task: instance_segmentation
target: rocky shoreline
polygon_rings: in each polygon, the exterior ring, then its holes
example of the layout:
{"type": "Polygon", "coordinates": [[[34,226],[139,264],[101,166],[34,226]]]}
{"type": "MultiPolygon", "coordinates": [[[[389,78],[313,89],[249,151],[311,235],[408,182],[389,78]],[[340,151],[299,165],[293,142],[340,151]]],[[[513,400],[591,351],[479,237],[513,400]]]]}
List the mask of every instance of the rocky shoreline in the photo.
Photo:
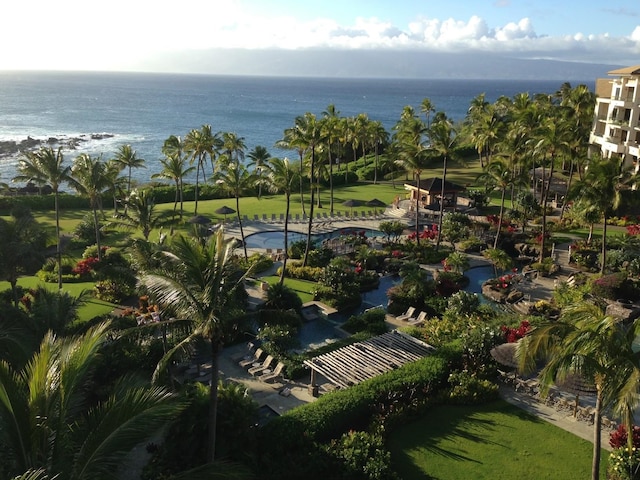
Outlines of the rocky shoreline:
{"type": "Polygon", "coordinates": [[[93,133],[91,134],[84,134],[73,137],[50,137],[42,139],[33,138],[29,136],[25,139],[19,140],[12,140],[0,141],[0,158],[11,156],[25,152],[34,150],[45,146],[66,148],[74,151],[81,143],[93,140],[100,140],[114,138],[114,134],[104,133],[93,133]]]}

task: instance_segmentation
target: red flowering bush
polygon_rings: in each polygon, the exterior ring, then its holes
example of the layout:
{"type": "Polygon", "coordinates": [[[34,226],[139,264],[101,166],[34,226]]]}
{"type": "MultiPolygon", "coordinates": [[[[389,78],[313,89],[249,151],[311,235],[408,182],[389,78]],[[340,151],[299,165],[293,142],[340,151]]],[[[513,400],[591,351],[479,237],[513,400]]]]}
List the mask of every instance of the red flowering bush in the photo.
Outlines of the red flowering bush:
{"type": "Polygon", "coordinates": [[[90,274],[95,268],[99,261],[97,257],[88,257],[77,262],[76,266],[72,269],[72,273],[82,276],[86,276],[90,274]]]}
{"type": "Polygon", "coordinates": [[[630,225],[626,227],[626,228],[628,235],[633,235],[631,236],[640,235],[640,224],[633,224],[635,225],[630,225]]]}
{"type": "MultiPolygon", "coordinates": [[[[627,446],[627,434],[626,427],[622,424],[620,424],[617,429],[610,434],[609,443],[611,447],[615,449],[625,447],[627,446]]],[[[640,448],[640,426],[634,425],[633,428],[633,446],[636,448],[640,448]]]]}
{"type": "Polygon", "coordinates": [[[507,343],[512,343],[516,342],[525,336],[530,330],[530,324],[527,320],[523,320],[518,327],[514,328],[503,325],[499,328],[503,334],[505,339],[507,343]]]}

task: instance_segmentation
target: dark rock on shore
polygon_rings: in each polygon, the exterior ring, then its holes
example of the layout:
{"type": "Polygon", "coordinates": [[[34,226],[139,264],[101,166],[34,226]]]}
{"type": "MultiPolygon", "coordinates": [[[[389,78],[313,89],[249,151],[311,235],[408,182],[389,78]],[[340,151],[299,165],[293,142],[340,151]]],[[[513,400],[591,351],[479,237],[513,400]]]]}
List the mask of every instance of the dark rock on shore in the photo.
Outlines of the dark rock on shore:
{"type": "Polygon", "coordinates": [[[0,158],[15,155],[23,152],[32,151],[42,146],[58,146],[73,149],[77,148],[78,144],[91,140],[102,140],[114,137],[113,134],[104,133],[96,134],[84,135],[77,137],[49,137],[45,139],[36,139],[29,136],[25,139],[19,141],[13,140],[0,141],[0,158]]]}

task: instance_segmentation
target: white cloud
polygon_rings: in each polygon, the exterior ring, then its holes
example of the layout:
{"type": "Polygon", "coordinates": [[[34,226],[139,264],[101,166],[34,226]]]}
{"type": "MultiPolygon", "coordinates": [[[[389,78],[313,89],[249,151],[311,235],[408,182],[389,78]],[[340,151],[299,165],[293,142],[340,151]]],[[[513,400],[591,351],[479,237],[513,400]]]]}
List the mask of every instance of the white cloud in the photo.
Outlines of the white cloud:
{"type": "MultiPolygon", "coordinates": [[[[115,68],[132,65],[149,55],[167,51],[201,50],[217,48],[278,49],[329,48],[352,49],[416,49],[451,52],[475,50],[485,52],[508,52],[550,58],[607,63],[635,63],[640,50],[640,25],[627,35],[592,35],[579,33],[563,36],[549,36],[538,33],[530,19],[525,18],[498,26],[488,24],[485,19],[474,15],[467,20],[420,17],[406,25],[396,25],[375,17],[358,17],[350,24],[341,24],[330,17],[305,21],[286,15],[263,16],[244,9],[241,0],[204,1],[200,0],[156,0],[152,3],[133,0],[114,0],[91,7],[83,0],[32,1],[8,0],[8,5],[3,5],[3,27],[0,31],[0,68],[26,68],[37,63],[39,68],[115,68]]],[[[508,5],[507,0],[497,0],[495,4],[508,5]]]]}

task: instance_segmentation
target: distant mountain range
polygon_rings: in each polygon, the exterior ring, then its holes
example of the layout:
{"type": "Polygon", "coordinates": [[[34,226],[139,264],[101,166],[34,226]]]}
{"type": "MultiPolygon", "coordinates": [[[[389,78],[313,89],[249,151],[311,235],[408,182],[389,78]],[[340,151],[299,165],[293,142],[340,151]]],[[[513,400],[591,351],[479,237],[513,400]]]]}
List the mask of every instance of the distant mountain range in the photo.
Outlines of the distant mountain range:
{"type": "Polygon", "coordinates": [[[332,50],[226,50],[213,50],[174,52],[147,61],[138,67],[144,71],[155,71],[212,74],[283,76],[417,78],[516,79],[530,80],[537,79],[566,81],[577,80],[592,80],[607,76],[607,72],[623,65],[614,65],[572,62],[541,59],[526,59],[482,53],[465,53],[449,54],[417,51],[365,50],[340,51],[332,50]]]}

